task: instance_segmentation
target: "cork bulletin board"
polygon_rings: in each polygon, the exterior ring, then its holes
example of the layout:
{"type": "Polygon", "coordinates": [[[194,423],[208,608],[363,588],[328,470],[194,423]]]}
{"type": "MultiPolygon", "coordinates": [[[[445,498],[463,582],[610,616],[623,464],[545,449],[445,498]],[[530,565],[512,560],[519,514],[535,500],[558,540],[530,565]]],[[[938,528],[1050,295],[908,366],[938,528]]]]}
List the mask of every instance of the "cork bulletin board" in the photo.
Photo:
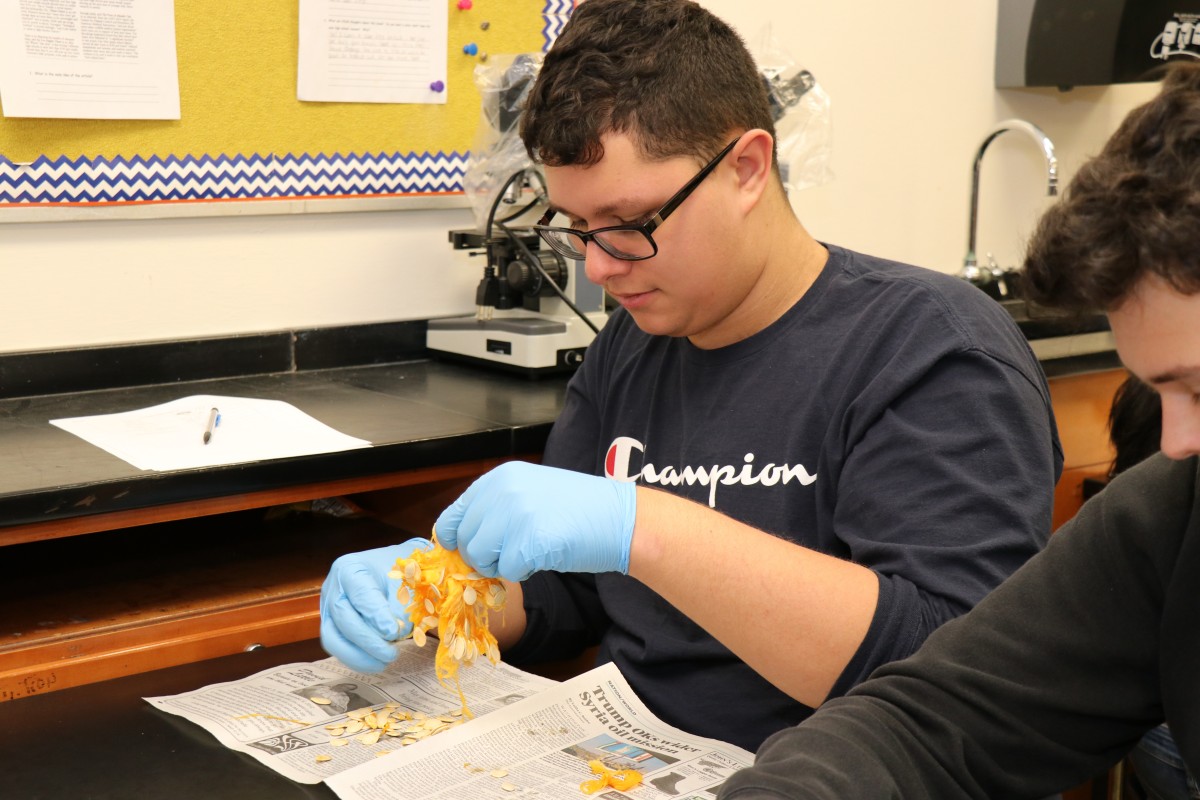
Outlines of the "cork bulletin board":
{"type": "Polygon", "coordinates": [[[449,0],[448,36],[447,101],[444,105],[316,102],[297,100],[298,0],[254,0],[250,2],[184,2],[175,3],[181,120],[85,120],[0,117],[0,221],[79,218],[52,212],[71,209],[136,216],[272,213],[466,205],[461,182],[480,118],[480,95],[474,80],[474,68],[490,55],[546,51],[571,13],[574,0],[474,0],[466,10],[449,0]],[[474,54],[463,51],[474,43],[474,54]]]}

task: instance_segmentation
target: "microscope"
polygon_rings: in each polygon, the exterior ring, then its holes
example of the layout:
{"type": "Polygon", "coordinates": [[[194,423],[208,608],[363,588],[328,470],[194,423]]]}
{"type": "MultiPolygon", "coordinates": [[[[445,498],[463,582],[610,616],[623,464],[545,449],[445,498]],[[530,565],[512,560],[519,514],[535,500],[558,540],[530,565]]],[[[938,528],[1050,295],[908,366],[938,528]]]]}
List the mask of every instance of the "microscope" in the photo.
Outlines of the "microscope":
{"type": "Polygon", "coordinates": [[[529,163],[514,134],[523,96],[541,63],[521,54],[499,78],[497,92],[485,89],[484,128],[494,141],[471,151],[475,164],[468,167],[467,192],[488,199],[486,218],[480,210],[478,227],[448,231],[450,246],[485,260],[476,290],[474,315],[429,320],[426,347],[442,356],[532,376],[573,371],[582,361],[585,350],[607,319],[603,289],[585,279],[583,262],[565,259],[543,244],[534,230],[520,220],[533,218],[548,202],[543,175],[529,163]],[[472,193],[472,179],[487,188],[472,193]]]}
{"type": "Polygon", "coordinates": [[[465,360],[528,375],[573,371],[583,360],[584,351],[607,319],[602,288],[586,280],[582,262],[568,261],[541,244],[538,236],[529,228],[513,228],[498,222],[500,234],[484,234],[474,230],[450,230],[449,237],[453,249],[470,251],[487,259],[476,291],[476,315],[429,320],[426,347],[457,360],[465,360]]]}

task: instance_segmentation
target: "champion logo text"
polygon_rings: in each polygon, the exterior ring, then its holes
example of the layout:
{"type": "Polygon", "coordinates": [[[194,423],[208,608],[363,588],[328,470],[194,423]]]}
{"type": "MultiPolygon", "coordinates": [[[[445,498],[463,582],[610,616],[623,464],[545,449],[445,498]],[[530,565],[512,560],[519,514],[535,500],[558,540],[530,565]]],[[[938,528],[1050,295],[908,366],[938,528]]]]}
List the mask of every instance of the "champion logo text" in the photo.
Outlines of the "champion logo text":
{"type": "Polygon", "coordinates": [[[605,475],[612,479],[625,482],[641,481],[646,484],[663,486],[698,485],[708,488],[708,506],[715,508],[718,487],[723,485],[766,486],[785,485],[793,481],[803,486],[811,485],[818,478],[802,465],[778,464],[770,463],[760,466],[755,463],[755,453],[747,453],[741,465],[666,466],[658,467],[645,459],[645,445],[630,437],[616,437],[607,451],[605,461],[605,475]]]}

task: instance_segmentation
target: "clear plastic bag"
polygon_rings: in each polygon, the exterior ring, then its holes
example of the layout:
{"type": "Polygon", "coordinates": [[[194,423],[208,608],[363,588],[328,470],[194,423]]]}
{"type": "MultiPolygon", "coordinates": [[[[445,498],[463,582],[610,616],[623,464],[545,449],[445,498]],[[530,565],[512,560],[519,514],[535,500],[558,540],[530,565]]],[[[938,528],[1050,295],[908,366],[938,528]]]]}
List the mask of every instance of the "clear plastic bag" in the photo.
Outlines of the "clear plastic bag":
{"type": "MultiPolygon", "coordinates": [[[[514,55],[498,55],[475,67],[474,79],[481,96],[481,117],[463,179],[464,190],[473,209],[478,231],[484,232],[498,192],[516,172],[534,167],[518,134],[518,123],[524,100],[543,62],[542,53],[526,53],[514,55]]],[[[832,130],[829,97],[810,71],[798,65],[773,36],[768,25],[755,56],[766,85],[775,120],[780,169],[786,189],[796,192],[831,181],[832,130]]]]}
{"type": "Polygon", "coordinates": [[[477,66],[474,72],[475,82],[481,96],[481,116],[463,179],[464,190],[473,208],[477,229],[484,234],[491,209],[497,200],[496,195],[516,172],[534,167],[518,134],[518,123],[525,98],[542,64],[542,53],[491,56],[488,61],[477,66]]]}
{"type": "Polygon", "coordinates": [[[780,171],[786,188],[791,192],[829,183],[833,176],[830,165],[832,150],[832,127],[829,97],[811,72],[798,65],[774,37],[769,25],[761,35],[759,46],[753,54],[766,84],[775,122],[780,171]]]}

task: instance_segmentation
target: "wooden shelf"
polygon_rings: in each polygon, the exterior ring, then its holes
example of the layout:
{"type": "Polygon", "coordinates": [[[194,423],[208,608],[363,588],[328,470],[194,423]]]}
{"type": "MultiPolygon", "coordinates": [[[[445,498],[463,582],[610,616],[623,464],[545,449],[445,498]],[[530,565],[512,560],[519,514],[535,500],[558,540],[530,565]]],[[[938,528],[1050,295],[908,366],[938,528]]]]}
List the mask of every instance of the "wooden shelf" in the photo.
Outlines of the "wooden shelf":
{"type": "Polygon", "coordinates": [[[510,459],[485,459],[427,468],[302,484],[267,490],[126,510],[76,516],[47,523],[41,522],[0,527],[0,546],[4,546],[114,530],[169,521],[280,505],[300,501],[452,480],[469,480],[510,459]]]}
{"type": "Polygon", "coordinates": [[[411,534],[368,518],[346,519],[289,512],[271,521],[263,509],[166,523],[64,540],[41,541],[3,548],[6,573],[0,610],[0,701],[243,650],[248,647],[309,639],[318,635],[318,596],[331,561],[342,553],[387,545],[409,538],[411,534]]]}

